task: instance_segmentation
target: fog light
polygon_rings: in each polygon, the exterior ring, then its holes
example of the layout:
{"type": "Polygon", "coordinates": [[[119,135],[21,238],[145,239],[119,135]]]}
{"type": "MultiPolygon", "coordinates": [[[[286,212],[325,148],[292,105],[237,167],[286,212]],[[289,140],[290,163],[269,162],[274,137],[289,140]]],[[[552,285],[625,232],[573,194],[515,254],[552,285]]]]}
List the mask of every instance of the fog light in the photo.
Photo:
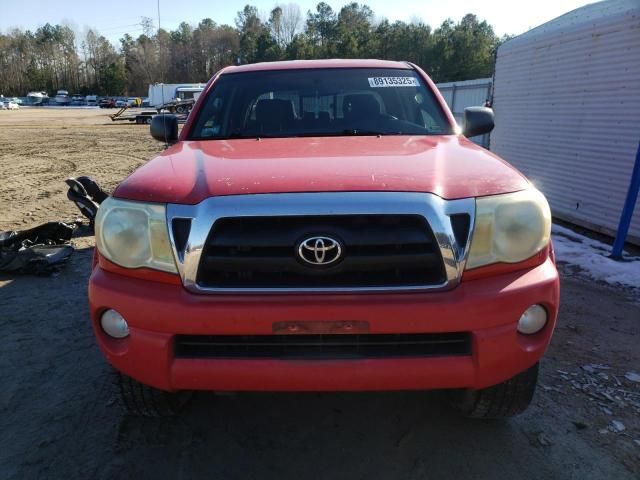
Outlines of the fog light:
{"type": "Polygon", "coordinates": [[[547,322],[547,312],[543,306],[535,304],[529,307],[525,311],[521,316],[518,322],[517,331],[523,334],[534,334],[543,329],[547,322]]]}
{"type": "Polygon", "coordinates": [[[129,328],[127,323],[125,320],[117,311],[111,309],[104,312],[101,317],[101,325],[104,331],[110,336],[118,339],[127,337],[129,334],[129,328]]]}

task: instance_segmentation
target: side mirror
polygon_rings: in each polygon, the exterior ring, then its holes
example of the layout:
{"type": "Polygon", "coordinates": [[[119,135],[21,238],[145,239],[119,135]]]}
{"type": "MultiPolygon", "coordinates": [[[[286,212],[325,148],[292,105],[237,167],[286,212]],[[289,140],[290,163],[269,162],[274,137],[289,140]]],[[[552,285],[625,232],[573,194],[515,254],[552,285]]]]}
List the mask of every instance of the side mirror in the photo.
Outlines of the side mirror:
{"type": "Polygon", "coordinates": [[[150,132],[152,137],[157,140],[171,144],[176,142],[178,138],[178,121],[176,116],[171,114],[160,114],[153,117],[150,127],[150,132]]]}
{"type": "Polygon", "coordinates": [[[482,107],[468,107],[464,109],[463,124],[463,135],[468,138],[488,133],[492,131],[494,127],[494,114],[492,108],[482,107]]]}

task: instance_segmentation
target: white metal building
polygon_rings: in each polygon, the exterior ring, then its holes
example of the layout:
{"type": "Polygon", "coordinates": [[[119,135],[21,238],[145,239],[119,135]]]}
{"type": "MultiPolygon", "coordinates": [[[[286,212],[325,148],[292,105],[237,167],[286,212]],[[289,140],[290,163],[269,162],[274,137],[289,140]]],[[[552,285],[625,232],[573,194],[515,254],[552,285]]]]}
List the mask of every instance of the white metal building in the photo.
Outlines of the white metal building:
{"type": "MultiPolygon", "coordinates": [[[[471,80],[453,82],[439,83],[437,86],[446,102],[451,110],[458,124],[462,125],[464,109],[471,106],[483,106],[490,98],[492,81],[491,77],[471,80]]],[[[485,147],[489,147],[489,135],[484,135],[471,139],[475,142],[485,147]]]]}
{"type": "MultiPolygon", "coordinates": [[[[610,234],[615,234],[627,192],[640,140],[640,0],[607,0],[577,9],[529,31],[503,44],[498,50],[495,71],[493,105],[496,116],[496,127],[491,136],[491,149],[521,170],[546,194],[555,216],[610,234]]],[[[640,208],[637,204],[627,239],[640,244],[640,208]]]]}

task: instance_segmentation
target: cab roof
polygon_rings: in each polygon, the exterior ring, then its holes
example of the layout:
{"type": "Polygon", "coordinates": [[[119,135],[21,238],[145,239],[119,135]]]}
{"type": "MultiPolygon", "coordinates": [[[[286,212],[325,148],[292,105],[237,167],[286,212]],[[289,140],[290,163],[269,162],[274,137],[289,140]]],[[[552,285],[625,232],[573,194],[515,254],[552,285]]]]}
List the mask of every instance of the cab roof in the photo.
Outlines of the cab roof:
{"type": "Polygon", "coordinates": [[[383,60],[367,59],[324,59],[320,60],[303,60],[281,61],[256,63],[237,66],[231,66],[224,69],[222,73],[235,73],[255,71],[275,70],[327,68],[382,68],[405,69],[409,70],[414,68],[409,63],[405,62],[383,60]]]}

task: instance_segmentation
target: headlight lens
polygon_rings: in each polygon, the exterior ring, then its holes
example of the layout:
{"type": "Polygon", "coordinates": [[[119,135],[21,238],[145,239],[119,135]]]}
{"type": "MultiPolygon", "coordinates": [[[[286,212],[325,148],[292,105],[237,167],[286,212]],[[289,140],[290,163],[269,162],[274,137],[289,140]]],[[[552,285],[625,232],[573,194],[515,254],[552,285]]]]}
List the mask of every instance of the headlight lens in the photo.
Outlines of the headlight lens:
{"type": "Polygon", "coordinates": [[[111,197],[105,200],[98,210],[95,223],[96,246],[101,254],[109,260],[116,264],[126,268],[133,268],[146,267],[173,273],[177,272],[170,244],[164,205],[120,200],[111,197]]]}
{"type": "Polygon", "coordinates": [[[468,259],[466,265],[468,269],[499,262],[510,263],[515,263],[526,260],[544,248],[549,243],[551,224],[551,215],[548,203],[542,193],[533,188],[509,194],[477,198],[476,203],[476,212],[475,225],[468,259]]]}

